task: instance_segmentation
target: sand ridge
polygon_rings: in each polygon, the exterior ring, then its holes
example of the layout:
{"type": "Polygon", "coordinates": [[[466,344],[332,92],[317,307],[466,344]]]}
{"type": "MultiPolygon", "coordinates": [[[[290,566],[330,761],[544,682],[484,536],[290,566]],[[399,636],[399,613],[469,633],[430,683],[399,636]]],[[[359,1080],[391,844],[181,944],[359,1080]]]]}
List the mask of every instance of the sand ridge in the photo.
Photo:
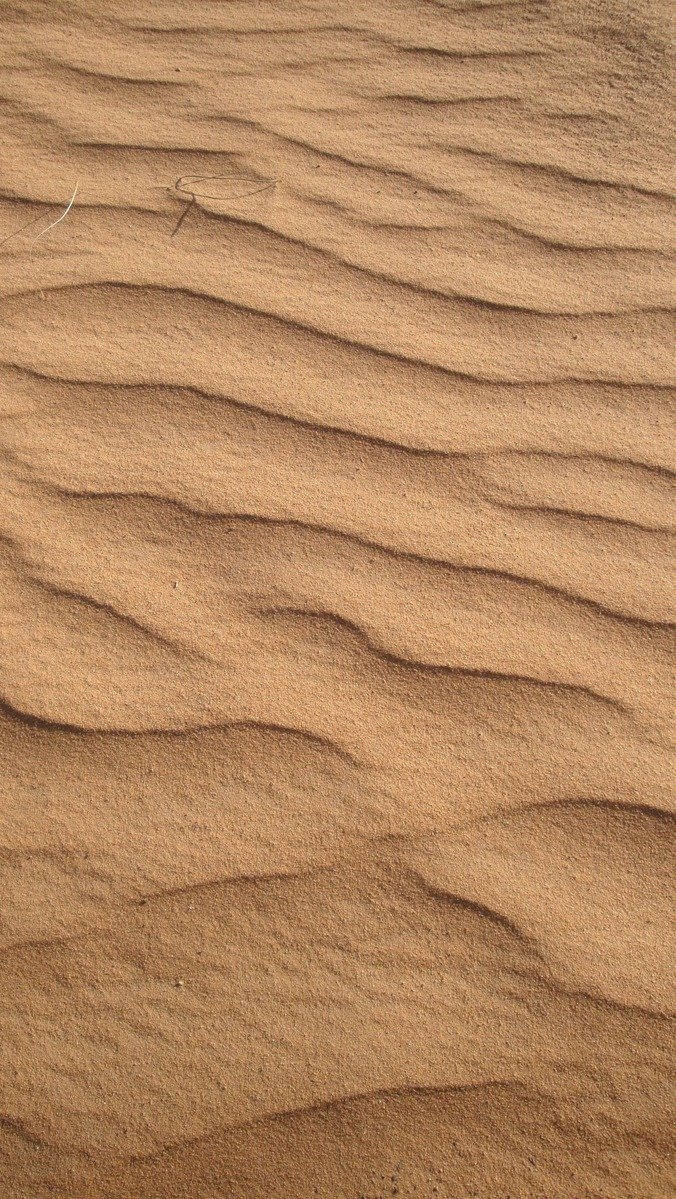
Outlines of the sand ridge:
{"type": "Polygon", "coordinates": [[[0,258],[0,890],[0,1196],[4,1199],[404,1199],[666,1199],[674,1190],[674,526],[674,135],[669,6],[658,2],[327,0],[105,0],[6,4],[0,19],[0,258]]]}

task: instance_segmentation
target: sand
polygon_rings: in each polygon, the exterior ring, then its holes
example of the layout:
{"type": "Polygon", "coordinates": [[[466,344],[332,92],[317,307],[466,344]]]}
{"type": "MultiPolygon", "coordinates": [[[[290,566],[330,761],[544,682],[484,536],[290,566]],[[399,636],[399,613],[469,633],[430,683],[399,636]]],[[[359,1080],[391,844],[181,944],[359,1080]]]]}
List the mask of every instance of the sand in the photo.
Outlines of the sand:
{"type": "Polygon", "coordinates": [[[0,19],[0,498],[0,1199],[666,1199],[674,1194],[674,607],[674,148],[670,5],[660,0],[229,0],[7,0],[0,19]]]}

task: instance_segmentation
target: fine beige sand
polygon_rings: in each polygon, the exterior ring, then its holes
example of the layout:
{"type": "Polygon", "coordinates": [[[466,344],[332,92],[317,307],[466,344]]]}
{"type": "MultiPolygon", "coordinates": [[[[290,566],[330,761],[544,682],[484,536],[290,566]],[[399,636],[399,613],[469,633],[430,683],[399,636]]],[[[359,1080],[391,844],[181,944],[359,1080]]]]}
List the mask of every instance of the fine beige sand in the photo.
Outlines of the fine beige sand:
{"type": "Polygon", "coordinates": [[[671,4],[655,0],[6,0],[0,15],[0,775],[0,1199],[669,1199],[676,1191],[674,1144],[674,525],[674,114],[671,4]]]}

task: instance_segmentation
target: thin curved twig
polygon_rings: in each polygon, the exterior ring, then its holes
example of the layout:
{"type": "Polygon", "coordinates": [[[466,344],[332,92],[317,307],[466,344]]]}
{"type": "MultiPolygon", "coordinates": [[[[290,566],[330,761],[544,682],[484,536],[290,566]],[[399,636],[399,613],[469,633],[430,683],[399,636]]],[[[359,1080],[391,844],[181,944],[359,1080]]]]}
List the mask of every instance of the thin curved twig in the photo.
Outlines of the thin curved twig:
{"type": "MultiPolygon", "coordinates": [[[[75,187],[73,194],[65,209],[61,215],[38,234],[31,246],[31,252],[33,247],[40,238],[67,216],[74,202],[79,186],[79,179],[75,187]]],[[[0,247],[8,241],[36,223],[43,218],[41,212],[17,229],[13,231],[0,240],[0,247]]]]}
{"type": "Polygon", "coordinates": [[[189,197],[189,201],[180,216],[172,232],[171,238],[177,234],[186,218],[198,199],[225,200],[235,200],[249,197],[270,190],[276,186],[276,179],[238,194],[226,197],[203,192],[184,184],[197,184],[219,180],[232,181],[233,176],[214,175],[212,176],[183,176],[178,178],[174,185],[173,191],[189,197]]]}
{"type": "Polygon", "coordinates": [[[36,236],[30,248],[31,252],[37,241],[62,221],[63,221],[70,211],[72,207],[76,197],[79,185],[79,179],[76,183],[74,191],[63,213],[52,222],[36,236]]]}

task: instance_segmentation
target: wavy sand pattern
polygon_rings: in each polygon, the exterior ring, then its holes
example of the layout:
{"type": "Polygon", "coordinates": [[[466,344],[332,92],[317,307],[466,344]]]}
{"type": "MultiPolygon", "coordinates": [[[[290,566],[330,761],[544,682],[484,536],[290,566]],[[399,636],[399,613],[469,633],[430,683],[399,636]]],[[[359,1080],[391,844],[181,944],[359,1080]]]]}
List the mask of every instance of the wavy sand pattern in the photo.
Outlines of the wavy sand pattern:
{"type": "Polygon", "coordinates": [[[0,349],[0,759],[4,784],[0,824],[0,1196],[15,1199],[465,1199],[664,1199],[673,1194],[674,926],[674,279],[673,69],[667,0],[457,0],[17,0],[3,7],[0,349]]]}

